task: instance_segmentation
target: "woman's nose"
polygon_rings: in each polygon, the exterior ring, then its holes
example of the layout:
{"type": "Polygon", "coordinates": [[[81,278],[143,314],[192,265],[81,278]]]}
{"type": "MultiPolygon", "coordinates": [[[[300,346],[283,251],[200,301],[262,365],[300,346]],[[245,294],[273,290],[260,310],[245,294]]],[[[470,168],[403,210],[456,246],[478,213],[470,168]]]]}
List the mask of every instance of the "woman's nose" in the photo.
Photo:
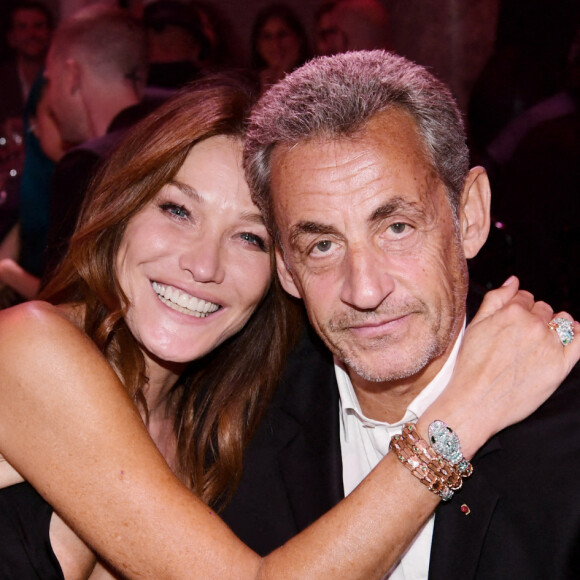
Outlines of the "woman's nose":
{"type": "Polygon", "coordinates": [[[225,277],[224,249],[218,239],[214,239],[208,234],[187,247],[183,252],[180,259],[180,264],[181,268],[189,272],[195,281],[203,283],[214,283],[218,284],[222,283],[225,277]]]}

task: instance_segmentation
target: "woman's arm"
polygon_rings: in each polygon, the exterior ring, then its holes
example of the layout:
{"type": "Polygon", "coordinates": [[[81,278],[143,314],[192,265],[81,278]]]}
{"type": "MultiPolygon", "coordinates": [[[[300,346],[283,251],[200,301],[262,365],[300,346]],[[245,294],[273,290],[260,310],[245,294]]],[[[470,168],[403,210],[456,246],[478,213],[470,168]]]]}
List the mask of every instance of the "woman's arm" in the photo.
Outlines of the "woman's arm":
{"type": "MultiPolygon", "coordinates": [[[[439,502],[390,453],[351,495],[312,526],[263,560],[242,544],[212,510],[194,497],[172,474],[146,432],[140,417],[110,368],[89,339],[48,304],[30,303],[0,313],[0,362],[3,380],[0,390],[0,452],[44,496],[89,545],[129,578],[317,578],[379,578],[394,563],[439,502]]],[[[459,430],[467,454],[472,455],[493,433],[525,416],[550,395],[580,356],[580,340],[564,348],[546,324],[552,311],[517,290],[517,283],[493,292],[465,336],[465,348],[459,358],[458,372],[444,395],[429,409],[427,415],[447,421],[459,430]]],[[[430,418],[424,417],[417,425],[423,436],[430,418]]]]}

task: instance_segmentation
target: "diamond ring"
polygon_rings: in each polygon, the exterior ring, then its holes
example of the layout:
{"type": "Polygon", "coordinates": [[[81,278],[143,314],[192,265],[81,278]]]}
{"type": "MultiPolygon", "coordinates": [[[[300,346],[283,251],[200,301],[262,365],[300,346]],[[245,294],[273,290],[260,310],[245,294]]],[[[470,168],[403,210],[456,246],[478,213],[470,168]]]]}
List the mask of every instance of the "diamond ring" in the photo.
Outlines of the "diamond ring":
{"type": "Polygon", "coordinates": [[[548,323],[548,327],[553,330],[555,330],[563,346],[570,344],[574,338],[574,333],[572,325],[572,322],[567,319],[561,317],[557,317],[548,323]]]}

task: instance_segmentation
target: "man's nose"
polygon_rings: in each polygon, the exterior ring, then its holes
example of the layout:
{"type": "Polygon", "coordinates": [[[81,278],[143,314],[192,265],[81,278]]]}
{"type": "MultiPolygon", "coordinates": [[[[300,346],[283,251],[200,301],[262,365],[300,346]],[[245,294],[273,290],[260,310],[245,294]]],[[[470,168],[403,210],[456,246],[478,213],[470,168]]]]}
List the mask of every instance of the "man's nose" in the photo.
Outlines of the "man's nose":
{"type": "Polygon", "coordinates": [[[355,248],[349,248],[343,264],[344,274],[341,296],[342,301],[359,310],[371,310],[377,308],[394,289],[394,280],[389,271],[389,263],[388,256],[378,248],[369,244],[355,248]]]}

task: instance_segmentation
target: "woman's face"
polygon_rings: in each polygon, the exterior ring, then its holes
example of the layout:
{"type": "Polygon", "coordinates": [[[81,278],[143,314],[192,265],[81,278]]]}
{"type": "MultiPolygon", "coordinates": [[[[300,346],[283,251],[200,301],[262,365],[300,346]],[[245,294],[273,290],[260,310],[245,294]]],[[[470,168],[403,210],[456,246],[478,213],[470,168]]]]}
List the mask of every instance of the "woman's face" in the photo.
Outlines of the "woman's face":
{"type": "Polygon", "coordinates": [[[260,55],[267,64],[269,68],[281,70],[288,72],[292,70],[298,63],[300,51],[300,42],[298,37],[292,29],[281,19],[277,17],[272,17],[266,21],[258,36],[257,43],[257,48],[260,55]]]}
{"type": "Polygon", "coordinates": [[[126,319],[131,331],[142,347],[146,357],[174,363],[184,363],[205,355],[243,327],[269,287],[271,276],[269,248],[270,241],[260,213],[252,201],[241,167],[241,144],[239,140],[223,136],[216,136],[201,142],[192,149],[173,181],[163,187],[150,203],[130,220],[123,237],[116,262],[118,280],[129,301],[126,319]]]}

